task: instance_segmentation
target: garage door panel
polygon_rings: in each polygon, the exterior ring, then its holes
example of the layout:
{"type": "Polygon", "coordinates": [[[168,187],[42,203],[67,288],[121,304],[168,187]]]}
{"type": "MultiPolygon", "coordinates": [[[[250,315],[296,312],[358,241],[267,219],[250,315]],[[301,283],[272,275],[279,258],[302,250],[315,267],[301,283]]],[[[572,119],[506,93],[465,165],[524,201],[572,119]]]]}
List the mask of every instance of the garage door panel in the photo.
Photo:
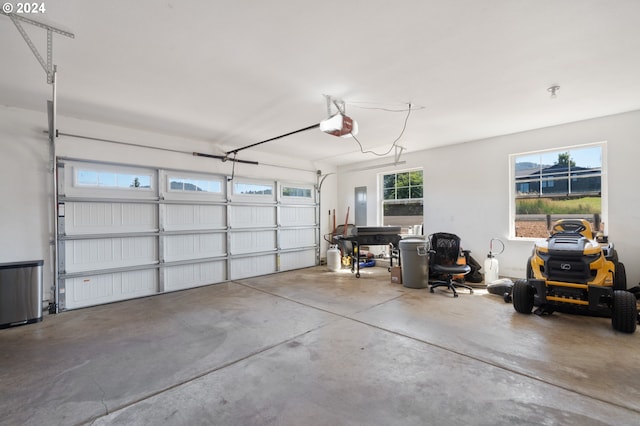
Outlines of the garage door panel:
{"type": "Polygon", "coordinates": [[[217,229],[226,227],[226,206],[220,205],[175,205],[171,204],[166,206],[166,222],[164,227],[166,231],[186,230],[217,229]]]}
{"type": "Polygon", "coordinates": [[[226,254],[226,234],[222,233],[212,233],[208,234],[199,234],[171,235],[165,237],[165,249],[164,260],[168,262],[192,259],[200,259],[210,257],[222,256],[226,254]]]}
{"type": "Polygon", "coordinates": [[[70,273],[132,266],[153,264],[157,262],[157,246],[156,237],[151,236],[131,237],[73,240],[65,241],[65,273],[70,273]]]}
{"type": "Polygon", "coordinates": [[[280,270],[283,271],[308,267],[314,266],[316,262],[316,256],[315,249],[311,249],[307,250],[282,253],[280,257],[280,270]]]}
{"type": "Polygon", "coordinates": [[[85,202],[66,202],[65,207],[65,233],[68,235],[110,233],[143,232],[154,231],[158,229],[157,216],[157,207],[153,204],[140,204],[85,202]]]}
{"type": "Polygon", "coordinates": [[[311,226],[315,225],[316,219],[316,211],[315,206],[303,207],[281,206],[281,219],[283,224],[287,224],[287,226],[311,226]]]}
{"type": "Polygon", "coordinates": [[[158,287],[157,272],[154,268],[149,270],[131,271],[118,273],[106,274],[67,279],[65,281],[66,309],[71,309],[95,305],[133,298],[151,295],[156,293],[158,287]]]}
{"type": "Polygon", "coordinates": [[[230,224],[232,228],[249,228],[275,226],[276,224],[276,210],[275,206],[240,206],[236,205],[231,207],[231,217],[229,218],[230,224]]]}
{"type": "Polygon", "coordinates": [[[281,248],[286,249],[306,247],[313,246],[316,240],[316,230],[311,228],[306,229],[285,229],[281,230],[281,248]]]}
{"type": "Polygon", "coordinates": [[[226,280],[226,260],[216,261],[185,265],[177,265],[164,268],[165,280],[165,291],[171,291],[185,289],[193,287],[223,282],[226,280]]]}
{"type": "Polygon", "coordinates": [[[230,238],[231,254],[241,254],[272,250],[276,249],[276,230],[266,230],[264,231],[257,231],[235,232],[232,233],[230,238]]]}
{"type": "Polygon", "coordinates": [[[261,255],[243,258],[231,259],[230,274],[230,279],[238,279],[274,273],[276,272],[276,254],[271,255],[261,255]]]}

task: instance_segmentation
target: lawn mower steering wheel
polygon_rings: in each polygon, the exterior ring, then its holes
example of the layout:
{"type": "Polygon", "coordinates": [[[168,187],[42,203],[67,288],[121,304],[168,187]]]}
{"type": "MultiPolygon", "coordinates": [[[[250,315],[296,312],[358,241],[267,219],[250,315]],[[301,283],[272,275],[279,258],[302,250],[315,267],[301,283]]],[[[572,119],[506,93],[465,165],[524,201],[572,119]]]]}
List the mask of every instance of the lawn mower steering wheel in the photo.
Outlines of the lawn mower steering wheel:
{"type": "Polygon", "coordinates": [[[564,223],[555,225],[553,229],[554,233],[570,232],[575,233],[582,233],[586,228],[583,224],[579,223],[571,222],[567,222],[569,223],[564,223]]]}

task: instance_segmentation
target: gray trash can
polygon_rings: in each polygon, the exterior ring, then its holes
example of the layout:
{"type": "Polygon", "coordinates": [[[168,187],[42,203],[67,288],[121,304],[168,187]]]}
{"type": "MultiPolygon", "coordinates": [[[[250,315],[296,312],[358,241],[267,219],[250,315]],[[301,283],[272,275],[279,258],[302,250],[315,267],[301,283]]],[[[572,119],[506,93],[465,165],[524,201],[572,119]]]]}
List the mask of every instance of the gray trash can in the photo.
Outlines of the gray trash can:
{"type": "Polygon", "coordinates": [[[43,260],[0,264],[0,328],[6,328],[12,326],[38,322],[42,320],[42,296],[43,292],[42,285],[42,274],[43,260]]]}
{"type": "Polygon", "coordinates": [[[399,243],[400,257],[401,262],[402,282],[403,286],[410,288],[428,288],[428,243],[423,236],[415,236],[402,239],[399,243]]]}

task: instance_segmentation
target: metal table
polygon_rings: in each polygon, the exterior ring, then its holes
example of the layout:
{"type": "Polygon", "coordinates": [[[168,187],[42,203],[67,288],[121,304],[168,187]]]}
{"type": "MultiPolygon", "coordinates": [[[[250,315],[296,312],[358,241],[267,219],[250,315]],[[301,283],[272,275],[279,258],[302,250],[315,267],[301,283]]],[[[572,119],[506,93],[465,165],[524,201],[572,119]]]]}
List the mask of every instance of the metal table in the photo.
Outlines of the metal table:
{"type": "MultiPolygon", "coordinates": [[[[359,260],[360,246],[393,245],[391,246],[398,247],[401,238],[400,234],[401,228],[399,227],[387,226],[389,227],[356,227],[354,234],[345,236],[335,236],[334,238],[337,242],[341,241],[350,241],[353,245],[353,252],[358,254],[351,257],[351,271],[356,273],[356,278],[360,278],[360,269],[359,260]]],[[[391,254],[390,259],[390,265],[387,271],[391,271],[393,264],[393,257],[391,254]]]]}

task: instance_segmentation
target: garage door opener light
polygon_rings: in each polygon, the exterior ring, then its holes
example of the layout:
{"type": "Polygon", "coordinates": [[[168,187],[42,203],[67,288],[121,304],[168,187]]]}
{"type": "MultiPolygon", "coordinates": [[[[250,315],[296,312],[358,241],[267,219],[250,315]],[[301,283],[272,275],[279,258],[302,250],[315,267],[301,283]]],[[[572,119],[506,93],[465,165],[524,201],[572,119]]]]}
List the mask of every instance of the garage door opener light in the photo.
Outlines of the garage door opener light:
{"type": "Polygon", "coordinates": [[[351,137],[358,134],[358,125],[356,121],[341,112],[339,112],[325,120],[321,121],[319,125],[321,131],[335,136],[344,137],[351,137]]]}

